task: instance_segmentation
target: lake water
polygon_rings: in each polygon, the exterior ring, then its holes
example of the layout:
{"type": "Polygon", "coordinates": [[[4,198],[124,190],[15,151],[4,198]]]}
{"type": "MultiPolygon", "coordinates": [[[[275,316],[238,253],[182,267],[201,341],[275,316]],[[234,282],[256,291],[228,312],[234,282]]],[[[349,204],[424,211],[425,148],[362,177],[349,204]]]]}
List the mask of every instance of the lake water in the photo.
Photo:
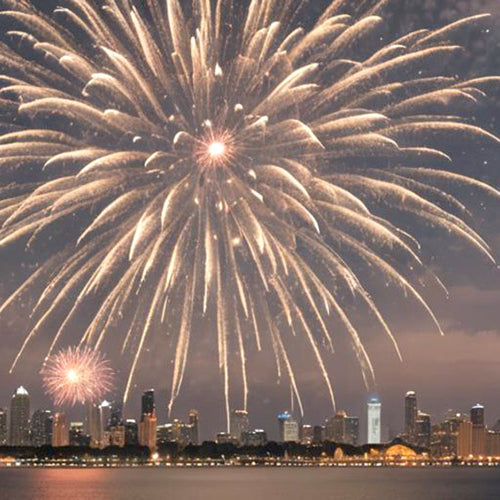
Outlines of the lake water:
{"type": "Polygon", "coordinates": [[[298,469],[225,468],[221,469],[48,469],[0,469],[0,500],[195,500],[282,500],[468,500],[500,500],[500,469],[472,468],[450,469],[298,469]]]}

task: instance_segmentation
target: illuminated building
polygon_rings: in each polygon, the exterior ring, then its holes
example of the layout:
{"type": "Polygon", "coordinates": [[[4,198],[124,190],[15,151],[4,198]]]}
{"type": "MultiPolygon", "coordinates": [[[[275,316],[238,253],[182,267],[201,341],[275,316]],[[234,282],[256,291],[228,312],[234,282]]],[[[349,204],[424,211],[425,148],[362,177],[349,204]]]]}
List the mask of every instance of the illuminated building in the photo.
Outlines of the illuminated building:
{"type": "Polygon", "coordinates": [[[72,446],[88,446],[89,437],[85,435],[83,422],[71,422],[69,428],[69,444],[72,446]]]}
{"type": "Polygon", "coordinates": [[[133,446],[138,444],[138,425],[135,419],[127,419],[124,424],[125,438],[125,444],[133,446]]]}
{"type": "Polygon", "coordinates": [[[500,432],[492,431],[488,431],[486,434],[486,455],[492,457],[500,457],[500,432]]]}
{"type": "Polygon", "coordinates": [[[472,422],[468,421],[464,421],[459,424],[457,440],[457,457],[467,457],[472,455],[472,444],[473,426],[472,422]]]}
{"type": "Polygon", "coordinates": [[[338,411],[334,417],[328,420],[326,427],[326,439],[338,443],[343,443],[356,445],[359,438],[359,418],[348,416],[345,411],[338,411]]]}
{"type": "Polygon", "coordinates": [[[31,443],[32,446],[38,447],[51,444],[52,440],[52,412],[49,410],[36,410],[32,415],[30,427],[31,443]]]}
{"type": "Polygon", "coordinates": [[[157,418],[155,413],[151,414],[147,414],[143,415],[141,422],[139,424],[139,445],[148,447],[153,452],[156,448],[156,440],[157,422],[157,418]]]}
{"type": "Polygon", "coordinates": [[[30,403],[30,397],[27,391],[24,387],[20,386],[16,391],[11,400],[10,423],[10,444],[13,446],[27,446],[30,444],[29,431],[30,403]]]}
{"type": "Polygon", "coordinates": [[[326,426],[326,439],[329,441],[336,442],[338,443],[343,442],[345,431],[345,425],[346,411],[338,411],[334,416],[327,421],[326,426]]]}
{"type": "Polygon", "coordinates": [[[264,446],[267,442],[267,435],[265,431],[261,429],[255,429],[255,430],[243,432],[242,437],[242,443],[246,446],[264,446]]]}
{"type": "Polygon", "coordinates": [[[429,448],[431,441],[431,431],[432,433],[431,424],[431,420],[430,415],[422,412],[418,412],[418,416],[417,420],[415,424],[415,443],[419,446],[429,448]]]}
{"type": "Polygon", "coordinates": [[[282,442],[299,442],[299,424],[294,420],[290,418],[284,421],[282,428],[283,432],[282,437],[282,442]]]}
{"type": "Polygon", "coordinates": [[[280,442],[299,442],[299,427],[298,423],[294,420],[289,412],[286,411],[278,415],[278,419],[279,437],[280,442]]]}
{"type": "Polygon", "coordinates": [[[471,408],[470,413],[471,418],[470,419],[473,425],[479,426],[483,426],[484,428],[485,422],[485,413],[484,406],[479,404],[477,404],[471,408]]]}
{"type": "Polygon", "coordinates": [[[372,397],[368,403],[367,410],[367,442],[370,444],[379,444],[381,441],[381,403],[377,397],[372,397]]]}
{"type": "Polygon", "coordinates": [[[450,411],[449,414],[444,422],[440,423],[433,427],[432,442],[431,451],[434,456],[451,456],[457,454],[457,443],[459,427],[461,422],[467,421],[467,418],[463,415],[459,413],[454,413],[450,411]]]}
{"type": "Polygon", "coordinates": [[[102,438],[101,423],[100,410],[99,406],[93,403],[90,403],[87,408],[88,412],[87,416],[87,420],[88,426],[87,431],[90,437],[90,448],[101,448],[101,442],[102,438]]]}
{"type": "Polygon", "coordinates": [[[3,446],[8,444],[8,414],[7,409],[1,408],[0,409],[0,446],[3,446]]]}
{"type": "Polygon", "coordinates": [[[405,420],[404,433],[407,440],[411,443],[415,443],[416,433],[416,424],[418,417],[418,412],[417,397],[415,391],[407,391],[405,398],[405,420]]]}
{"type": "Polygon", "coordinates": [[[352,416],[347,416],[345,420],[345,443],[350,444],[356,446],[359,440],[359,418],[352,416]]]}
{"type": "Polygon", "coordinates": [[[157,419],[155,405],[154,390],[151,389],[144,392],[142,396],[142,412],[138,430],[138,438],[140,446],[146,446],[152,451],[156,450],[157,424],[157,419]]]}
{"type": "Polygon", "coordinates": [[[124,447],[126,443],[126,433],[125,426],[123,423],[119,425],[109,427],[110,441],[110,445],[118,447],[124,447]]]}
{"type": "Polygon", "coordinates": [[[250,427],[248,411],[244,410],[238,410],[236,409],[231,412],[230,421],[230,433],[235,439],[239,443],[241,443],[243,434],[244,433],[250,430],[250,427]]]}
{"type": "Polygon", "coordinates": [[[302,424],[300,428],[300,443],[305,445],[309,445],[312,444],[313,440],[313,426],[308,424],[302,424]]]}
{"type": "Polygon", "coordinates": [[[199,443],[199,412],[194,409],[189,411],[188,417],[189,423],[191,433],[190,431],[191,438],[190,440],[191,444],[198,445],[199,443]]]}
{"type": "Polygon", "coordinates": [[[56,412],[53,417],[52,426],[52,447],[61,447],[69,445],[69,429],[67,420],[65,414],[61,412],[56,412]]]}
{"type": "Polygon", "coordinates": [[[219,432],[216,436],[216,442],[219,444],[232,444],[236,445],[238,444],[235,439],[230,433],[224,432],[219,432]]]}
{"type": "Polygon", "coordinates": [[[477,404],[470,409],[471,422],[473,427],[472,432],[472,454],[475,456],[484,456],[486,453],[486,436],[485,419],[485,415],[484,406],[477,404]]]}

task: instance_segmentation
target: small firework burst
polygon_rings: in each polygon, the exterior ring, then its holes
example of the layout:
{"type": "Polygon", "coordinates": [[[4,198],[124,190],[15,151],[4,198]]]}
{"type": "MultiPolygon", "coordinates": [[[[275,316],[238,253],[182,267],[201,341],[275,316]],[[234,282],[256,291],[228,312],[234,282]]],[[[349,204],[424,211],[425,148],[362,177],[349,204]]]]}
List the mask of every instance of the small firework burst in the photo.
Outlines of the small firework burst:
{"type": "Polygon", "coordinates": [[[46,392],[51,396],[57,406],[68,405],[74,406],[78,403],[82,404],[99,400],[113,388],[114,373],[107,359],[99,352],[89,348],[76,348],[70,347],[51,356],[47,359],[41,371],[46,392]]]}

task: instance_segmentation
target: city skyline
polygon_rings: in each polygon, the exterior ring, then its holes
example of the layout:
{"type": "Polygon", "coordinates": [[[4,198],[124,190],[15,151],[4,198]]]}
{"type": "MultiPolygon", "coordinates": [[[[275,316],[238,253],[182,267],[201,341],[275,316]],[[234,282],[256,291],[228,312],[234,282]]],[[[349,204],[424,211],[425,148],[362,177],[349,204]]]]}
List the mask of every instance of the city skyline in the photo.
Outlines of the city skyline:
{"type": "Polygon", "coordinates": [[[366,434],[362,432],[363,420],[347,411],[341,410],[319,422],[307,421],[298,417],[296,412],[284,411],[276,415],[274,426],[270,421],[261,429],[255,426],[251,415],[247,410],[231,409],[230,433],[216,429],[206,429],[200,422],[200,412],[196,409],[190,409],[185,419],[172,418],[168,421],[157,418],[157,400],[154,388],[143,391],[140,400],[140,414],[124,413],[121,401],[93,403],[81,406],[83,413],[77,414],[78,419],[71,418],[62,408],[36,408],[32,403],[27,389],[20,385],[13,393],[9,407],[0,405],[0,443],[24,446],[29,445],[40,446],[40,435],[52,436],[57,422],[58,433],[55,439],[58,447],[67,445],[66,438],[71,440],[71,433],[78,430],[80,438],[88,437],[87,444],[95,448],[116,444],[122,447],[129,432],[133,432],[137,443],[154,449],[157,440],[174,440],[187,443],[200,443],[204,441],[232,442],[236,443],[269,441],[286,442],[319,442],[324,440],[356,445],[364,443],[373,444],[386,443],[401,437],[405,442],[428,449],[431,444],[431,434],[439,422],[455,418],[461,420],[470,413],[470,421],[472,426],[488,427],[500,432],[500,416],[485,418],[485,405],[477,403],[467,409],[448,409],[443,417],[423,412],[415,391],[407,391],[402,402],[404,409],[399,430],[392,429],[385,437],[381,435],[385,415],[380,398],[373,396],[366,400],[366,434]],[[10,438],[5,442],[6,434],[10,438]],[[375,437],[370,439],[363,436],[375,437]]]}

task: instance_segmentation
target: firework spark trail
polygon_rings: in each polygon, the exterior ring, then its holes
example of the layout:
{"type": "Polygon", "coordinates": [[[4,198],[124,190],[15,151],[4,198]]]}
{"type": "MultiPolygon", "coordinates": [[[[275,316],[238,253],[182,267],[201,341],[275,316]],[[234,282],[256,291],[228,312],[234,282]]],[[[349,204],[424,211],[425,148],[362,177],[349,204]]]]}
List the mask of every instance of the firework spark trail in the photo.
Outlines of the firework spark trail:
{"type": "Polygon", "coordinates": [[[64,350],[52,355],[45,360],[41,373],[47,394],[52,398],[57,406],[81,404],[100,401],[113,387],[114,373],[105,357],[97,351],[87,348],[70,348],[64,350]]]}
{"type": "MultiPolygon", "coordinates": [[[[213,316],[228,414],[231,361],[239,357],[245,407],[247,399],[247,361],[254,340],[258,351],[272,345],[279,375],[284,367],[299,407],[303,408],[284,329],[308,341],[334,404],[334,394],[321,344],[333,352],[335,336],[331,326],[335,318],[351,339],[367,385],[373,384],[374,370],[346,302],[355,297],[377,321],[401,357],[397,341],[368,284],[363,265],[419,303],[441,330],[419,287],[425,268],[413,226],[398,227],[395,212],[461,239],[492,261],[490,248],[469,223],[471,214],[456,192],[458,185],[498,199],[500,192],[482,182],[453,172],[445,143],[499,144],[496,137],[462,117],[500,85],[499,76],[463,81],[439,73],[460,54],[459,34],[487,16],[464,19],[436,31],[420,30],[386,44],[382,38],[384,1],[368,0],[355,9],[348,0],[335,0],[308,32],[297,23],[309,2],[297,0],[250,0],[247,9],[229,0],[191,0],[190,9],[178,0],[148,0],[143,7],[132,0],[63,0],[50,18],[36,11],[29,0],[0,0],[0,24],[10,26],[0,45],[0,248],[25,240],[29,249],[78,219],[79,235],[59,248],[3,304],[1,312],[45,285],[33,314],[34,326],[27,334],[14,365],[30,342],[56,316],[63,318],[49,349],[51,354],[89,305],[99,304],[81,339],[81,345],[99,346],[122,325],[122,351],[134,354],[125,393],[127,399],[142,353],[154,335],[167,330],[173,340],[173,375],[170,410],[180,391],[191,346],[198,341],[191,328],[197,318],[213,316]]],[[[90,351],[69,351],[69,357],[90,351]]]]}

